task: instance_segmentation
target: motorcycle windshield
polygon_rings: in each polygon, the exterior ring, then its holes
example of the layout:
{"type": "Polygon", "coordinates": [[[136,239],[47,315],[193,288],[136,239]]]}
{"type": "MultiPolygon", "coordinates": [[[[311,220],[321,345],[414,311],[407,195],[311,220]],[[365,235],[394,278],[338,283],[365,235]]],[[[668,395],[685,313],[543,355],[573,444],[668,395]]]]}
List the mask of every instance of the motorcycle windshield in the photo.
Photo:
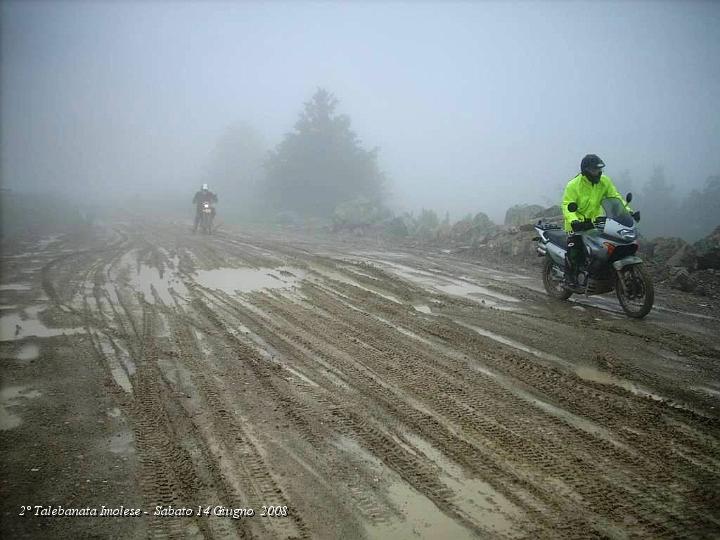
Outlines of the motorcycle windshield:
{"type": "Polygon", "coordinates": [[[634,225],[634,220],[625,207],[623,201],[618,198],[607,198],[602,201],[602,205],[605,215],[609,218],[619,223],[624,226],[630,227],[634,225]]]}

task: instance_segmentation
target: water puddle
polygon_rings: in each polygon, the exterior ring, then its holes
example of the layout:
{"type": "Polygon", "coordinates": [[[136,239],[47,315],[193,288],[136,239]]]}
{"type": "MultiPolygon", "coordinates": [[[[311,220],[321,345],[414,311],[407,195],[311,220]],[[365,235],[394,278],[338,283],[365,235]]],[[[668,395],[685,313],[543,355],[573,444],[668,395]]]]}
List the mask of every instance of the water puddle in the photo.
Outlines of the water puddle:
{"type": "Polygon", "coordinates": [[[394,514],[399,514],[399,517],[388,515],[385,521],[365,524],[368,538],[391,538],[395,540],[416,540],[420,538],[435,538],[469,540],[476,537],[473,533],[444,513],[428,498],[413,488],[375,456],[350,439],[343,437],[335,446],[370,465],[377,476],[390,484],[383,490],[394,514]]]}
{"type": "MultiPolygon", "coordinates": [[[[22,318],[17,312],[0,316],[0,341],[9,341],[23,339],[30,336],[43,338],[48,337],[52,337],[67,334],[75,334],[84,332],[84,328],[48,328],[36,318],[22,318]]],[[[39,310],[34,310],[31,309],[28,311],[36,316],[39,310]]]]}
{"type": "Polygon", "coordinates": [[[435,344],[432,341],[425,339],[413,332],[397,325],[386,319],[380,316],[367,313],[371,316],[377,320],[386,324],[402,334],[413,339],[423,343],[431,347],[435,344]]]}
{"type": "Polygon", "coordinates": [[[575,374],[582,379],[606,385],[613,385],[624,389],[636,395],[645,397],[646,396],[658,400],[665,400],[660,396],[646,390],[629,380],[616,377],[609,373],[589,366],[580,366],[575,369],[575,374]]]}
{"type": "Polygon", "coordinates": [[[221,290],[228,294],[247,293],[265,289],[288,289],[297,285],[306,275],[306,271],[300,268],[288,267],[283,266],[275,268],[221,268],[214,270],[201,270],[196,272],[195,280],[204,287],[221,290]]]}
{"type": "Polygon", "coordinates": [[[495,305],[495,301],[500,301],[508,303],[518,303],[519,299],[495,291],[487,287],[481,286],[471,282],[463,278],[459,279],[455,279],[410,267],[390,261],[383,260],[379,262],[388,267],[394,273],[402,277],[426,288],[430,287],[450,295],[466,297],[475,300],[482,299],[486,304],[495,305]],[[491,297],[494,301],[487,299],[491,297]]]}
{"type": "Polygon", "coordinates": [[[417,311],[428,314],[432,314],[432,311],[430,306],[426,305],[415,305],[413,306],[417,311]]]}
{"type": "Polygon", "coordinates": [[[520,390],[515,393],[525,399],[537,407],[549,414],[571,425],[576,428],[603,439],[625,450],[629,450],[626,446],[615,439],[610,431],[602,427],[598,424],[545,401],[537,398],[520,390]]]}
{"type": "Polygon", "coordinates": [[[109,339],[99,334],[94,334],[100,345],[102,353],[106,360],[110,369],[111,374],[115,382],[127,393],[132,394],[133,390],[130,378],[135,372],[136,367],[126,350],[109,339]]]}
{"type": "MultiPolygon", "coordinates": [[[[486,287],[460,281],[454,281],[456,282],[445,285],[435,285],[435,287],[444,292],[451,295],[468,297],[473,299],[477,297],[488,297],[505,302],[519,302],[519,299],[496,292],[486,287]]],[[[486,299],[485,303],[489,303],[486,299]]]]}
{"type": "Polygon", "coordinates": [[[720,399],[720,390],[702,386],[696,386],[698,387],[693,387],[692,389],[701,391],[716,397],[720,399]]]}
{"type": "Polygon", "coordinates": [[[454,463],[441,452],[427,441],[415,435],[406,433],[402,434],[411,444],[442,469],[443,473],[441,479],[455,494],[458,499],[457,507],[473,522],[495,534],[499,534],[505,537],[516,537],[522,534],[517,525],[525,518],[522,510],[515,505],[489,484],[479,479],[467,477],[460,466],[454,463]]]}
{"type": "Polygon", "coordinates": [[[37,244],[38,247],[41,251],[46,249],[52,244],[56,243],[63,235],[55,234],[57,235],[51,235],[47,237],[40,240],[37,244]]]}
{"type": "Polygon", "coordinates": [[[559,357],[528,346],[508,338],[499,335],[485,329],[470,325],[454,319],[455,323],[472,330],[479,334],[516,349],[526,352],[543,359],[566,367],[572,367],[571,363],[559,357]]]}
{"type": "Polygon", "coordinates": [[[16,283],[14,284],[4,284],[0,285],[0,291],[29,291],[33,288],[27,284],[16,283]]]}
{"type": "Polygon", "coordinates": [[[15,357],[17,360],[24,361],[36,360],[39,356],[40,349],[38,345],[31,343],[22,345],[15,357]]]}
{"type": "Polygon", "coordinates": [[[644,398],[649,398],[655,401],[660,402],[673,408],[690,411],[701,416],[707,416],[707,414],[686,404],[676,402],[669,398],[656,393],[647,388],[628,380],[616,377],[606,372],[587,366],[580,366],[575,371],[577,376],[586,380],[602,384],[614,385],[624,389],[637,396],[644,398]]]}
{"type": "Polygon", "coordinates": [[[109,451],[115,454],[126,454],[124,455],[135,453],[135,440],[132,431],[128,430],[117,434],[112,437],[109,442],[109,451]]]}
{"type": "Polygon", "coordinates": [[[520,388],[518,384],[514,379],[495,372],[481,365],[474,364],[470,367],[475,371],[491,377],[501,386],[513,394],[549,414],[569,424],[590,434],[601,438],[619,447],[628,450],[625,446],[614,438],[610,432],[598,424],[590,420],[574,414],[566,410],[551,404],[520,388]]]}
{"type": "Polygon", "coordinates": [[[285,364],[278,364],[282,367],[288,371],[297,378],[304,382],[308,385],[315,387],[320,387],[317,383],[301,373],[297,370],[285,364]]]}
{"type": "Polygon", "coordinates": [[[0,430],[9,430],[15,428],[22,424],[22,419],[17,415],[10,412],[9,408],[18,406],[22,404],[23,400],[28,399],[35,399],[42,395],[39,391],[33,390],[27,390],[28,387],[18,386],[4,388],[0,390],[0,430]]]}
{"type": "MultiPolygon", "coordinates": [[[[312,270],[324,277],[355,287],[377,295],[399,304],[404,303],[399,299],[392,295],[364,285],[343,274],[340,272],[313,265],[312,270]]],[[[336,291],[329,285],[328,288],[336,294],[342,294],[336,291]]]]}
{"type": "Polygon", "coordinates": [[[679,314],[684,316],[693,317],[706,320],[716,321],[720,321],[720,318],[708,315],[677,310],[660,306],[653,306],[653,310],[662,311],[675,314],[679,314]]]}
{"type": "Polygon", "coordinates": [[[162,302],[166,305],[173,306],[175,302],[172,291],[182,296],[186,296],[188,292],[183,282],[173,273],[166,271],[162,273],[156,268],[143,264],[141,264],[136,270],[130,274],[133,286],[142,292],[148,302],[155,303],[154,290],[162,302]]]}

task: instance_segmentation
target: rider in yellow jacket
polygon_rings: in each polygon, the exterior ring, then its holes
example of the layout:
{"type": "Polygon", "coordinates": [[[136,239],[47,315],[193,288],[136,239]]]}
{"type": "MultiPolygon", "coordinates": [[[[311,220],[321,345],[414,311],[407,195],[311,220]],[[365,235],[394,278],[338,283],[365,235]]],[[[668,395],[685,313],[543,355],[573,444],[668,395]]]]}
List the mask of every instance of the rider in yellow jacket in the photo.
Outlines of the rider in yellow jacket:
{"type": "MultiPolygon", "coordinates": [[[[618,198],[624,203],[629,212],[633,212],[620,194],[610,178],[602,173],[605,166],[604,162],[596,155],[588,154],[581,160],[581,172],[569,181],[564,191],[561,207],[564,215],[564,230],[569,233],[566,267],[566,278],[571,281],[575,280],[578,268],[584,259],[584,251],[581,236],[573,234],[574,230],[573,224],[587,219],[592,220],[603,215],[602,200],[606,198],[618,198]],[[578,207],[575,212],[570,212],[567,205],[574,201],[578,207]]],[[[634,212],[633,217],[639,221],[639,212],[634,212]]]]}

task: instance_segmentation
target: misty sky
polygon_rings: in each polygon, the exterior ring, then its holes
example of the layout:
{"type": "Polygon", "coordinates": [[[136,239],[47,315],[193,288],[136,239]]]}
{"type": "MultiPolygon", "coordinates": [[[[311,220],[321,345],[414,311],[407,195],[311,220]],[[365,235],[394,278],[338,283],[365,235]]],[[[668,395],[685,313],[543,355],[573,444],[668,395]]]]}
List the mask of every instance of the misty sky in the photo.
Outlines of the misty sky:
{"type": "Polygon", "coordinates": [[[655,164],[664,164],[668,177],[687,188],[701,186],[707,176],[720,172],[720,2],[672,2],[392,3],[379,1],[346,3],[42,2],[2,3],[1,73],[2,183],[11,189],[64,186],[87,194],[172,191],[192,196],[221,133],[232,123],[247,122],[260,132],[271,148],[291,129],[303,104],[319,85],[335,93],[366,148],[380,146],[380,165],[389,177],[395,208],[449,210],[454,214],[481,210],[500,221],[511,203],[556,203],[584,153],[595,152],[605,160],[610,177],[629,168],[636,187],[646,180],[655,164]]]}

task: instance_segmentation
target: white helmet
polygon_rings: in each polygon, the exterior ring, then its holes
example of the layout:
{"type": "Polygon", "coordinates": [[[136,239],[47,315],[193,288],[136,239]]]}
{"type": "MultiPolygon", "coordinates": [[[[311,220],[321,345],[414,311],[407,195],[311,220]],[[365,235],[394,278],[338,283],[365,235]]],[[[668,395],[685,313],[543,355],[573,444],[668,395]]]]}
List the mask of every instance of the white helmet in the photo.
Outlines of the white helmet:
{"type": "Polygon", "coordinates": [[[209,190],[208,184],[207,183],[203,183],[201,189],[205,191],[209,190]]]}

